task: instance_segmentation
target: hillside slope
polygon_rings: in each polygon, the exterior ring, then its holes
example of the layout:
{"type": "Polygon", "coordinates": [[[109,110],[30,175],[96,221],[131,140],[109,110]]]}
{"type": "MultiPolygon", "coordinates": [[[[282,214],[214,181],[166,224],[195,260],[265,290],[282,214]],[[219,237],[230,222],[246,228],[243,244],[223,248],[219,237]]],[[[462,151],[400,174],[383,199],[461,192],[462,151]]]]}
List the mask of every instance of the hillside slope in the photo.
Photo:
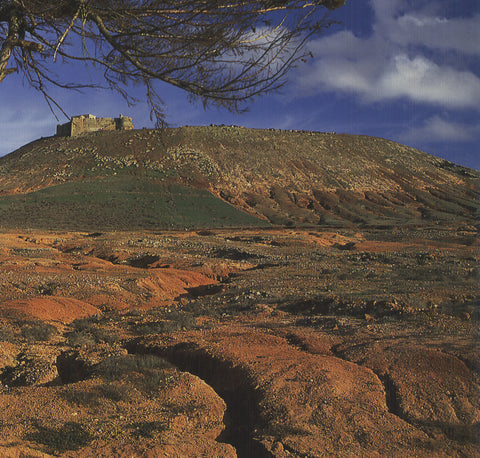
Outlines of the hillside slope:
{"type": "Polygon", "coordinates": [[[75,138],[48,138],[35,141],[0,159],[0,226],[75,229],[108,229],[252,226],[273,224],[290,225],[395,225],[440,222],[456,224],[474,224],[478,215],[479,173],[394,142],[372,137],[325,133],[250,129],[239,127],[209,126],[171,129],[97,133],[75,138]]]}

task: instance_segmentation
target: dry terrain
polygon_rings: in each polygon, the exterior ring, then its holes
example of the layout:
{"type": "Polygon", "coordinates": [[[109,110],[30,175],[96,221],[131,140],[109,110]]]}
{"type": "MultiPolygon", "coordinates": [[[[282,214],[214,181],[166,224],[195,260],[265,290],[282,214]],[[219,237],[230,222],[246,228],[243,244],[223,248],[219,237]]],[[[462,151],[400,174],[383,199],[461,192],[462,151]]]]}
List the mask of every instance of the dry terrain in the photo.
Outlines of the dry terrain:
{"type": "Polygon", "coordinates": [[[76,457],[260,457],[475,457],[480,455],[479,340],[479,173],[385,139],[341,134],[248,129],[230,125],[97,133],[76,137],[39,139],[0,159],[0,458],[76,457]]]}
{"type": "Polygon", "coordinates": [[[391,141],[365,136],[211,126],[116,132],[102,132],[76,137],[54,137],[37,140],[0,159],[0,227],[95,231],[102,230],[129,230],[190,229],[218,227],[255,227],[308,225],[325,227],[372,226],[387,228],[407,225],[475,223],[479,215],[480,173],[391,141]]]}
{"type": "Polygon", "coordinates": [[[184,232],[51,232],[4,230],[0,235],[0,348],[0,457],[105,457],[216,456],[220,457],[415,456],[479,456],[478,427],[480,420],[478,330],[478,245],[475,227],[431,227],[392,230],[316,229],[207,230],[184,232]]]}

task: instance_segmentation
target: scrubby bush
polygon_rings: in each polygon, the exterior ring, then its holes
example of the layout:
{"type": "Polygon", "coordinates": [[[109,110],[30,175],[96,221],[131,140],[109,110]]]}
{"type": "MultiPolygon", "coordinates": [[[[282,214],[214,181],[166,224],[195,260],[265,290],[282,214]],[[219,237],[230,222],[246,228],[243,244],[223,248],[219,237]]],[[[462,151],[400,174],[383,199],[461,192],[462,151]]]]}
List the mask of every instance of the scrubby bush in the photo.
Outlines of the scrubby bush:
{"type": "Polygon", "coordinates": [[[36,322],[32,323],[29,323],[22,326],[21,331],[22,336],[28,340],[45,341],[49,340],[58,333],[58,332],[55,326],[42,322],[36,322]]]}
{"type": "Polygon", "coordinates": [[[15,339],[15,334],[12,329],[5,326],[0,326],[0,341],[7,342],[13,342],[15,339]]]}
{"type": "Polygon", "coordinates": [[[117,332],[105,329],[100,326],[98,317],[93,317],[89,318],[85,318],[76,320],[72,323],[74,330],[66,335],[68,340],[68,344],[75,347],[82,346],[90,347],[99,343],[114,344],[119,340],[117,332]]]}
{"type": "Polygon", "coordinates": [[[69,346],[74,347],[92,347],[96,345],[96,341],[90,334],[86,334],[81,332],[73,332],[67,334],[67,341],[69,346]]]}
{"type": "Polygon", "coordinates": [[[110,400],[114,402],[125,401],[130,399],[130,395],[131,387],[124,385],[112,383],[104,383],[90,390],[71,388],[70,387],[64,391],[64,396],[67,401],[73,404],[81,406],[87,406],[94,407],[100,404],[102,398],[110,400]]]}
{"type": "Polygon", "coordinates": [[[155,316],[156,319],[152,321],[146,321],[134,323],[131,326],[131,330],[136,333],[142,335],[175,332],[192,329],[196,328],[196,319],[193,314],[180,310],[168,310],[158,308],[149,312],[147,316],[155,316]]]}
{"type": "Polygon", "coordinates": [[[124,355],[120,356],[113,356],[105,359],[98,364],[95,371],[99,375],[103,376],[108,380],[121,380],[126,374],[130,372],[144,373],[147,371],[162,370],[173,367],[168,361],[160,357],[153,355],[124,355]]]}
{"type": "Polygon", "coordinates": [[[165,321],[159,321],[140,323],[136,323],[131,326],[131,330],[137,334],[143,335],[154,334],[166,333],[171,332],[175,332],[181,330],[180,325],[176,322],[167,320],[165,321]]]}
{"type": "Polygon", "coordinates": [[[117,356],[108,358],[99,363],[95,371],[96,374],[103,377],[110,382],[117,380],[123,380],[130,374],[140,375],[139,383],[145,391],[150,392],[157,389],[168,380],[169,374],[165,370],[173,367],[168,361],[160,357],[153,355],[125,355],[123,356],[117,356]]]}
{"type": "Polygon", "coordinates": [[[93,440],[93,436],[86,430],[84,426],[78,423],[68,422],[59,428],[52,428],[39,425],[36,425],[37,431],[34,432],[27,435],[26,439],[43,444],[56,452],[64,452],[77,450],[87,445],[93,440]]]}

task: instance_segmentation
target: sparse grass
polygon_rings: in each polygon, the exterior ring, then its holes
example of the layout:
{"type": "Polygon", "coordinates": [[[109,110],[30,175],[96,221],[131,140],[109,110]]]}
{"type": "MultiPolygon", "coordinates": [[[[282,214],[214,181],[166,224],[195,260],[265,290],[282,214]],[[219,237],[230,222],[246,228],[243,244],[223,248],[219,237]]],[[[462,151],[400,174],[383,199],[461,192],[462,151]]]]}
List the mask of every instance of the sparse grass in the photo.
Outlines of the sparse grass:
{"type": "Polygon", "coordinates": [[[77,332],[67,333],[67,340],[68,344],[72,347],[82,347],[91,348],[95,346],[97,342],[94,337],[87,333],[77,332]]]}
{"type": "Polygon", "coordinates": [[[69,386],[63,393],[65,398],[69,403],[80,406],[95,407],[101,404],[102,398],[113,402],[128,401],[130,397],[131,386],[122,384],[112,381],[108,383],[103,383],[92,389],[87,390],[69,386]]]}
{"type": "Polygon", "coordinates": [[[98,389],[101,396],[114,402],[125,401],[130,399],[130,395],[131,387],[125,385],[119,384],[107,383],[109,384],[104,384],[100,385],[98,389]]]}
{"type": "Polygon", "coordinates": [[[53,295],[54,291],[60,286],[52,282],[49,282],[45,284],[39,286],[38,289],[39,294],[48,296],[53,295]]]}
{"type": "Polygon", "coordinates": [[[157,432],[159,433],[168,429],[168,423],[164,421],[153,421],[149,422],[143,421],[145,422],[140,422],[132,424],[131,427],[135,436],[136,435],[138,437],[153,438],[157,432]]]}
{"type": "Polygon", "coordinates": [[[25,439],[46,445],[48,447],[53,451],[61,453],[69,451],[75,451],[87,445],[93,440],[93,436],[87,431],[83,425],[73,422],[68,422],[58,428],[48,427],[40,425],[36,425],[36,431],[27,435],[25,439]]]}
{"type": "Polygon", "coordinates": [[[79,406],[86,406],[91,407],[99,404],[99,395],[98,391],[94,390],[76,389],[76,387],[72,387],[68,386],[68,387],[63,393],[64,398],[70,403],[79,406]]]}
{"type": "Polygon", "coordinates": [[[136,374],[141,376],[138,382],[145,391],[150,392],[155,390],[168,381],[169,373],[165,370],[172,368],[171,364],[163,358],[153,355],[127,355],[123,356],[117,356],[108,358],[99,363],[95,371],[96,375],[102,376],[109,382],[126,379],[131,374],[136,374]]]}
{"type": "Polygon", "coordinates": [[[180,323],[173,321],[166,320],[164,321],[159,321],[140,323],[134,325],[130,328],[135,334],[142,335],[156,334],[172,332],[176,332],[182,329],[180,323]]]}
{"type": "Polygon", "coordinates": [[[242,261],[250,260],[255,258],[259,258],[260,256],[256,254],[252,254],[242,250],[234,248],[222,248],[217,250],[212,254],[218,258],[229,259],[233,260],[242,261]]]}
{"type": "Polygon", "coordinates": [[[95,229],[110,230],[200,228],[204,227],[257,226],[268,225],[263,221],[255,218],[218,199],[205,190],[178,185],[159,184],[144,178],[112,176],[101,179],[66,183],[26,194],[0,197],[0,220],[3,227],[25,227],[45,229],[91,230],[95,229]]]}
{"type": "Polygon", "coordinates": [[[13,343],[16,340],[14,331],[9,327],[2,325],[0,325],[0,341],[13,343]]]}
{"type": "Polygon", "coordinates": [[[38,322],[28,323],[22,326],[21,331],[22,336],[26,339],[32,341],[47,341],[54,337],[58,332],[55,326],[40,321],[38,322]]]}
{"type": "Polygon", "coordinates": [[[142,335],[176,332],[183,330],[187,330],[196,328],[196,321],[195,317],[192,313],[182,310],[165,310],[164,308],[160,308],[149,311],[143,321],[137,321],[130,326],[131,331],[137,334],[142,335]]]}
{"type": "Polygon", "coordinates": [[[87,347],[91,347],[99,343],[104,343],[112,345],[119,341],[118,333],[112,330],[107,330],[101,327],[97,317],[78,319],[72,323],[74,330],[66,334],[69,346],[78,347],[84,346],[87,347]]]}

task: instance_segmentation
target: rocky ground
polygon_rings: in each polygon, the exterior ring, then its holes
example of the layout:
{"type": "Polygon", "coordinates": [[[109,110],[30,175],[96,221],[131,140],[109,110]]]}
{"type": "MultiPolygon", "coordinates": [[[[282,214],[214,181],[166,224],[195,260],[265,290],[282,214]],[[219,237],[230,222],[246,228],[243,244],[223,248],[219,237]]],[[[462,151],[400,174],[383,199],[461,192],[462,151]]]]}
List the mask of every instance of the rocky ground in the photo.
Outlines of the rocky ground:
{"type": "Polygon", "coordinates": [[[34,228],[41,230],[103,231],[246,227],[319,225],[323,227],[379,226],[391,228],[408,225],[442,224],[447,225],[475,224],[479,217],[480,171],[465,168],[392,141],[366,136],[219,126],[191,127],[168,129],[99,132],[77,137],[54,137],[37,140],[0,159],[0,221],[3,228],[34,228]]]}
{"type": "Polygon", "coordinates": [[[0,457],[106,457],[215,456],[219,457],[416,456],[478,456],[480,419],[478,329],[478,233],[472,226],[441,227],[437,226],[382,230],[320,229],[209,230],[193,232],[118,232],[106,233],[2,231],[0,239],[0,457]]]}

